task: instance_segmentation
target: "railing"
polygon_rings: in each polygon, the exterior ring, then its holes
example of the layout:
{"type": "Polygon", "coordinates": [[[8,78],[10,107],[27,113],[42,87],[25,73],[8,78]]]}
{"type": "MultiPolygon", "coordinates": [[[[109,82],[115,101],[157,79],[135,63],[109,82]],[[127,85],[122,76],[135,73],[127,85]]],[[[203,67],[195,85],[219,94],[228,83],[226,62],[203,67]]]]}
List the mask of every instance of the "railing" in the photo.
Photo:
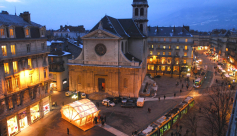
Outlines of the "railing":
{"type": "Polygon", "coordinates": [[[49,71],[52,72],[61,72],[65,71],[65,68],[63,67],[59,67],[61,68],[49,68],[49,71]]]}
{"type": "Polygon", "coordinates": [[[2,54],[0,55],[0,59],[4,59],[15,58],[19,57],[26,56],[34,55],[44,53],[49,53],[50,52],[50,48],[46,48],[43,50],[30,50],[29,52],[25,51],[21,52],[16,51],[13,55],[11,52],[8,52],[6,56],[2,54]]]}
{"type": "Polygon", "coordinates": [[[49,60],[49,64],[64,64],[64,60],[58,61],[53,61],[49,60]]]}

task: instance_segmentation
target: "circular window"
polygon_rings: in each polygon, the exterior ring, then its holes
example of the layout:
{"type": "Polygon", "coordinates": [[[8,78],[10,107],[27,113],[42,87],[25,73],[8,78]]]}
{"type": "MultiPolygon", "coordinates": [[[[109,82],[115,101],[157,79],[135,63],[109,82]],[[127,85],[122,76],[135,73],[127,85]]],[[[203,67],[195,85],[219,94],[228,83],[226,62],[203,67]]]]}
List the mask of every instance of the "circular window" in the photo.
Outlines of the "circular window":
{"type": "Polygon", "coordinates": [[[106,48],[105,45],[101,44],[97,44],[95,47],[95,51],[99,56],[103,56],[106,52],[106,48]]]}

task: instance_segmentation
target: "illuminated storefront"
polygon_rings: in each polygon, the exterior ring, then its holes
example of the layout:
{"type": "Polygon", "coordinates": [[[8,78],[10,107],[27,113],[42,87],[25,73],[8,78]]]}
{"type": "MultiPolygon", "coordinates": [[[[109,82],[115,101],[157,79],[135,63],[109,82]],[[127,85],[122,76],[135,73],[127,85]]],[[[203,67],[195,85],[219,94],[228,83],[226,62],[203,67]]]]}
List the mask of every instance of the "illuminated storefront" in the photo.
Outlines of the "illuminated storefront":
{"type": "Polygon", "coordinates": [[[31,121],[32,123],[40,117],[39,106],[39,104],[36,104],[36,105],[30,108],[31,117],[31,121]]]}
{"type": "Polygon", "coordinates": [[[44,115],[48,113],[50,110],[49,101],[49,97],[47,97],[42,100],[43,104],[43,107],[44,115]]]}
{"type": "Polygon", "coordinates": [[[26,109],[21,110],[18,114],[19,122],[20,131],[21,131],[27,127],[28,126],[28,122],[27,118],[26,109]]]}
{"type": "Polygon", "coordinates": [[[56,81],[52,82],[50,84],[50,90],[56,91],[57,89],[57,85],[56,81]]]}
{"type": "Polygon", "coordinates": [[[9,136],[15,135],[18,131],[17,117],[15,116],[7,120],[8,130],[8,132],[9,136]]]}

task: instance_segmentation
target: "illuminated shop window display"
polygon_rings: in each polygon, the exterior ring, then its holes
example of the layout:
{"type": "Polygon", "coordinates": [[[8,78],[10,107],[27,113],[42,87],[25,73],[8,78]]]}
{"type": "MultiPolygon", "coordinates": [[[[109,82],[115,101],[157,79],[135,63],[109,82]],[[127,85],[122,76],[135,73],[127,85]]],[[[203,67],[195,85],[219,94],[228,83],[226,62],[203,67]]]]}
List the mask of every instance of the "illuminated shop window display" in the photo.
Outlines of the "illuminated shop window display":
{"type": "Polygon", "coordinates": [[[44,115],[48,113],[50,110],[49,101],[49,97],[47,97],[43,99],[43,107],[44,115]]]}
{"type": "Polygon", "coordinates": [[[24,112],[18,113],[19,117],[19,123],[20,129],[21,131],[27,127],[28,126],[27,117],[26,111],[22,111],[24,112]]]}
{"type": "Polygon", "coordinates": [[[17,118],[15,115],[14,117],[8,120],[7,119],[8,131],[9,136],[13,135],[18,132],[18,129],[17,118]]]}
{"type": "Polygon", "coordinates": [[[31,117],[31,121],[32,123],[40,117],[39,108],[39,104],[35,105],[35,106],[30,108],[31,117]]]}

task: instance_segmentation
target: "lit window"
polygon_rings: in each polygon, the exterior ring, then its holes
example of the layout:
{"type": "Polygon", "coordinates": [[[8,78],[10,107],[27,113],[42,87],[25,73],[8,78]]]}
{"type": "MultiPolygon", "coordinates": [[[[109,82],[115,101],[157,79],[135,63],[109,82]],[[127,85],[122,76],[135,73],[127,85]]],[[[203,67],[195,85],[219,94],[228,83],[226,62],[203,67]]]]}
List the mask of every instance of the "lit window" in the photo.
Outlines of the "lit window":
{"type": "Polygon", "coordinates": [[[154,65],[148,65],[148,70],[154,70],[154,65]]]}
{"type": "Polygon", "coordinates": [[[151,48],[153,48],[153,45],[151,45],[151,48]]]}
{"type": "Polygon", "coordinates": [[[160,52],[157,52],[157,55],[160,55],[160,52]]]}
{"type": "Polygon", "coordinates": [[[159,71],[160,70],[160,66],[157,66],[156,70],[159,71]]]}
{"type": "Polygon", "coordinates": [[[188,42],[188,39],[185,39],[185,42],[188,42]]]}
{"type": "Polygon", "coordinates": [[[13,36],[13,29],[8,30],[10,31],[10,36],[13,36]]]}
{"type": "Polygon", "coordinates": [[[167,66],[167,71],[171,71],[171,67],[169,66],[167,66]]]}
{"type": "Polygon", "coordinates": [[[168,59],[167,62],[167,64],[171,64],[171,59],[168,59]]]}
{"type": "Polygon", "coordinates": [[[29,29],[25,29],[25,32],[26,36],[29,36],[29,29]]]}
{"type": "Polygon", "coordinates": [[[166,38],[164,38],[164,43],[166,40],[166,38]]]}
{"type": "Polygon", "coordinates": [[[226,51],[228,51],[228,48],[226,48],[226,51]]]}
{"type": "Polygon", "coordinates": [[[15,83],[15,87],[18,88],[19,88],[19,77],[16,77],[14,81],[15,83]]]}
{"type": "Polygon", "coordinates": [[[6,45],[2,45],[4,46],[1,46],[2,50],[2,54],[3,56],[7,56],[7,50],[6,45]]]}
{"type": "Polygon", "coordinates": [[[187,48],[189,47],[185,46],[185,50],[189,49],[187,48]]]}
{"type": "Polygon", "coordinates": [[[165,52],[163,52],[163,55],[165,55],[165,52]]]}
{"type": "Polygon", "coordinates": [[[169,49],[171,49],[171,46],[169,46],[169,49]]]}
{"type": "Polygon", "coordinates": [[[153,55],[153,53],[154,52],[150,51],[150,55],[153,55]]]}
{"type": "Polygon", "coordinates": [[[8,63],[4,63],[4,68],[5,74],[9,74],[9,64],[8,63]]]}
{"type": "Polygon", "coordinates": [[[165,47],[167,46],[163,46],[163,49],[167,48],[165,47]]]}
{"type": "Polygon", "coordinates": [[[17,61],[13,61],[13,69],[15,73],[16,71],[17,73],[18,69],[17,61]]]}
{"type": "Polygon", "coordinates": [[[151,56],[150,61],[152,61],[152,57],[151,56]]]}
{"type": "Polygon", "coordinates": [[[167,53],[170,55],[171,55],[171,52],[167,53]]]}
{"type": "Polygon", "coordinates": [[[187,52],[186,53],[185,51],[184,56],[187,56],[187,52]]]}
{"type": "Polygon", "coordinates": [[[15,55],[15,45],[11,45],[11,51],[12,55],[15,55]]]}
{"type": "Polygon", "coordinates": [[[187,60],[183,60],[183,63],[186,64],[187,62],[187,60]]]}
{"type": "Polygon", "coordinates": [[[2,37],[4,34],[4,29],[0,29],[0,33],[2,37]]]}
{"type": "Polygon", "coordinates": [[[180,61],[176,60],[176,64],[179,64],[179,62],[180,61]]]}
{"type": "Polygon", "coordinates": [[[28,60],[28,67],[31,68],[32,68],[32,62],[30,57],[28,60]]]}
{"type": "Polygon", "coordinates": [[[166,67],[167,66],[161,66],[161,70],[164,71],[165,71],[166,67]]]}
{"type": "Polygon", "coordinates": [[[179,46],[176,46],[176,49],[179,49],[179,46]]]}

